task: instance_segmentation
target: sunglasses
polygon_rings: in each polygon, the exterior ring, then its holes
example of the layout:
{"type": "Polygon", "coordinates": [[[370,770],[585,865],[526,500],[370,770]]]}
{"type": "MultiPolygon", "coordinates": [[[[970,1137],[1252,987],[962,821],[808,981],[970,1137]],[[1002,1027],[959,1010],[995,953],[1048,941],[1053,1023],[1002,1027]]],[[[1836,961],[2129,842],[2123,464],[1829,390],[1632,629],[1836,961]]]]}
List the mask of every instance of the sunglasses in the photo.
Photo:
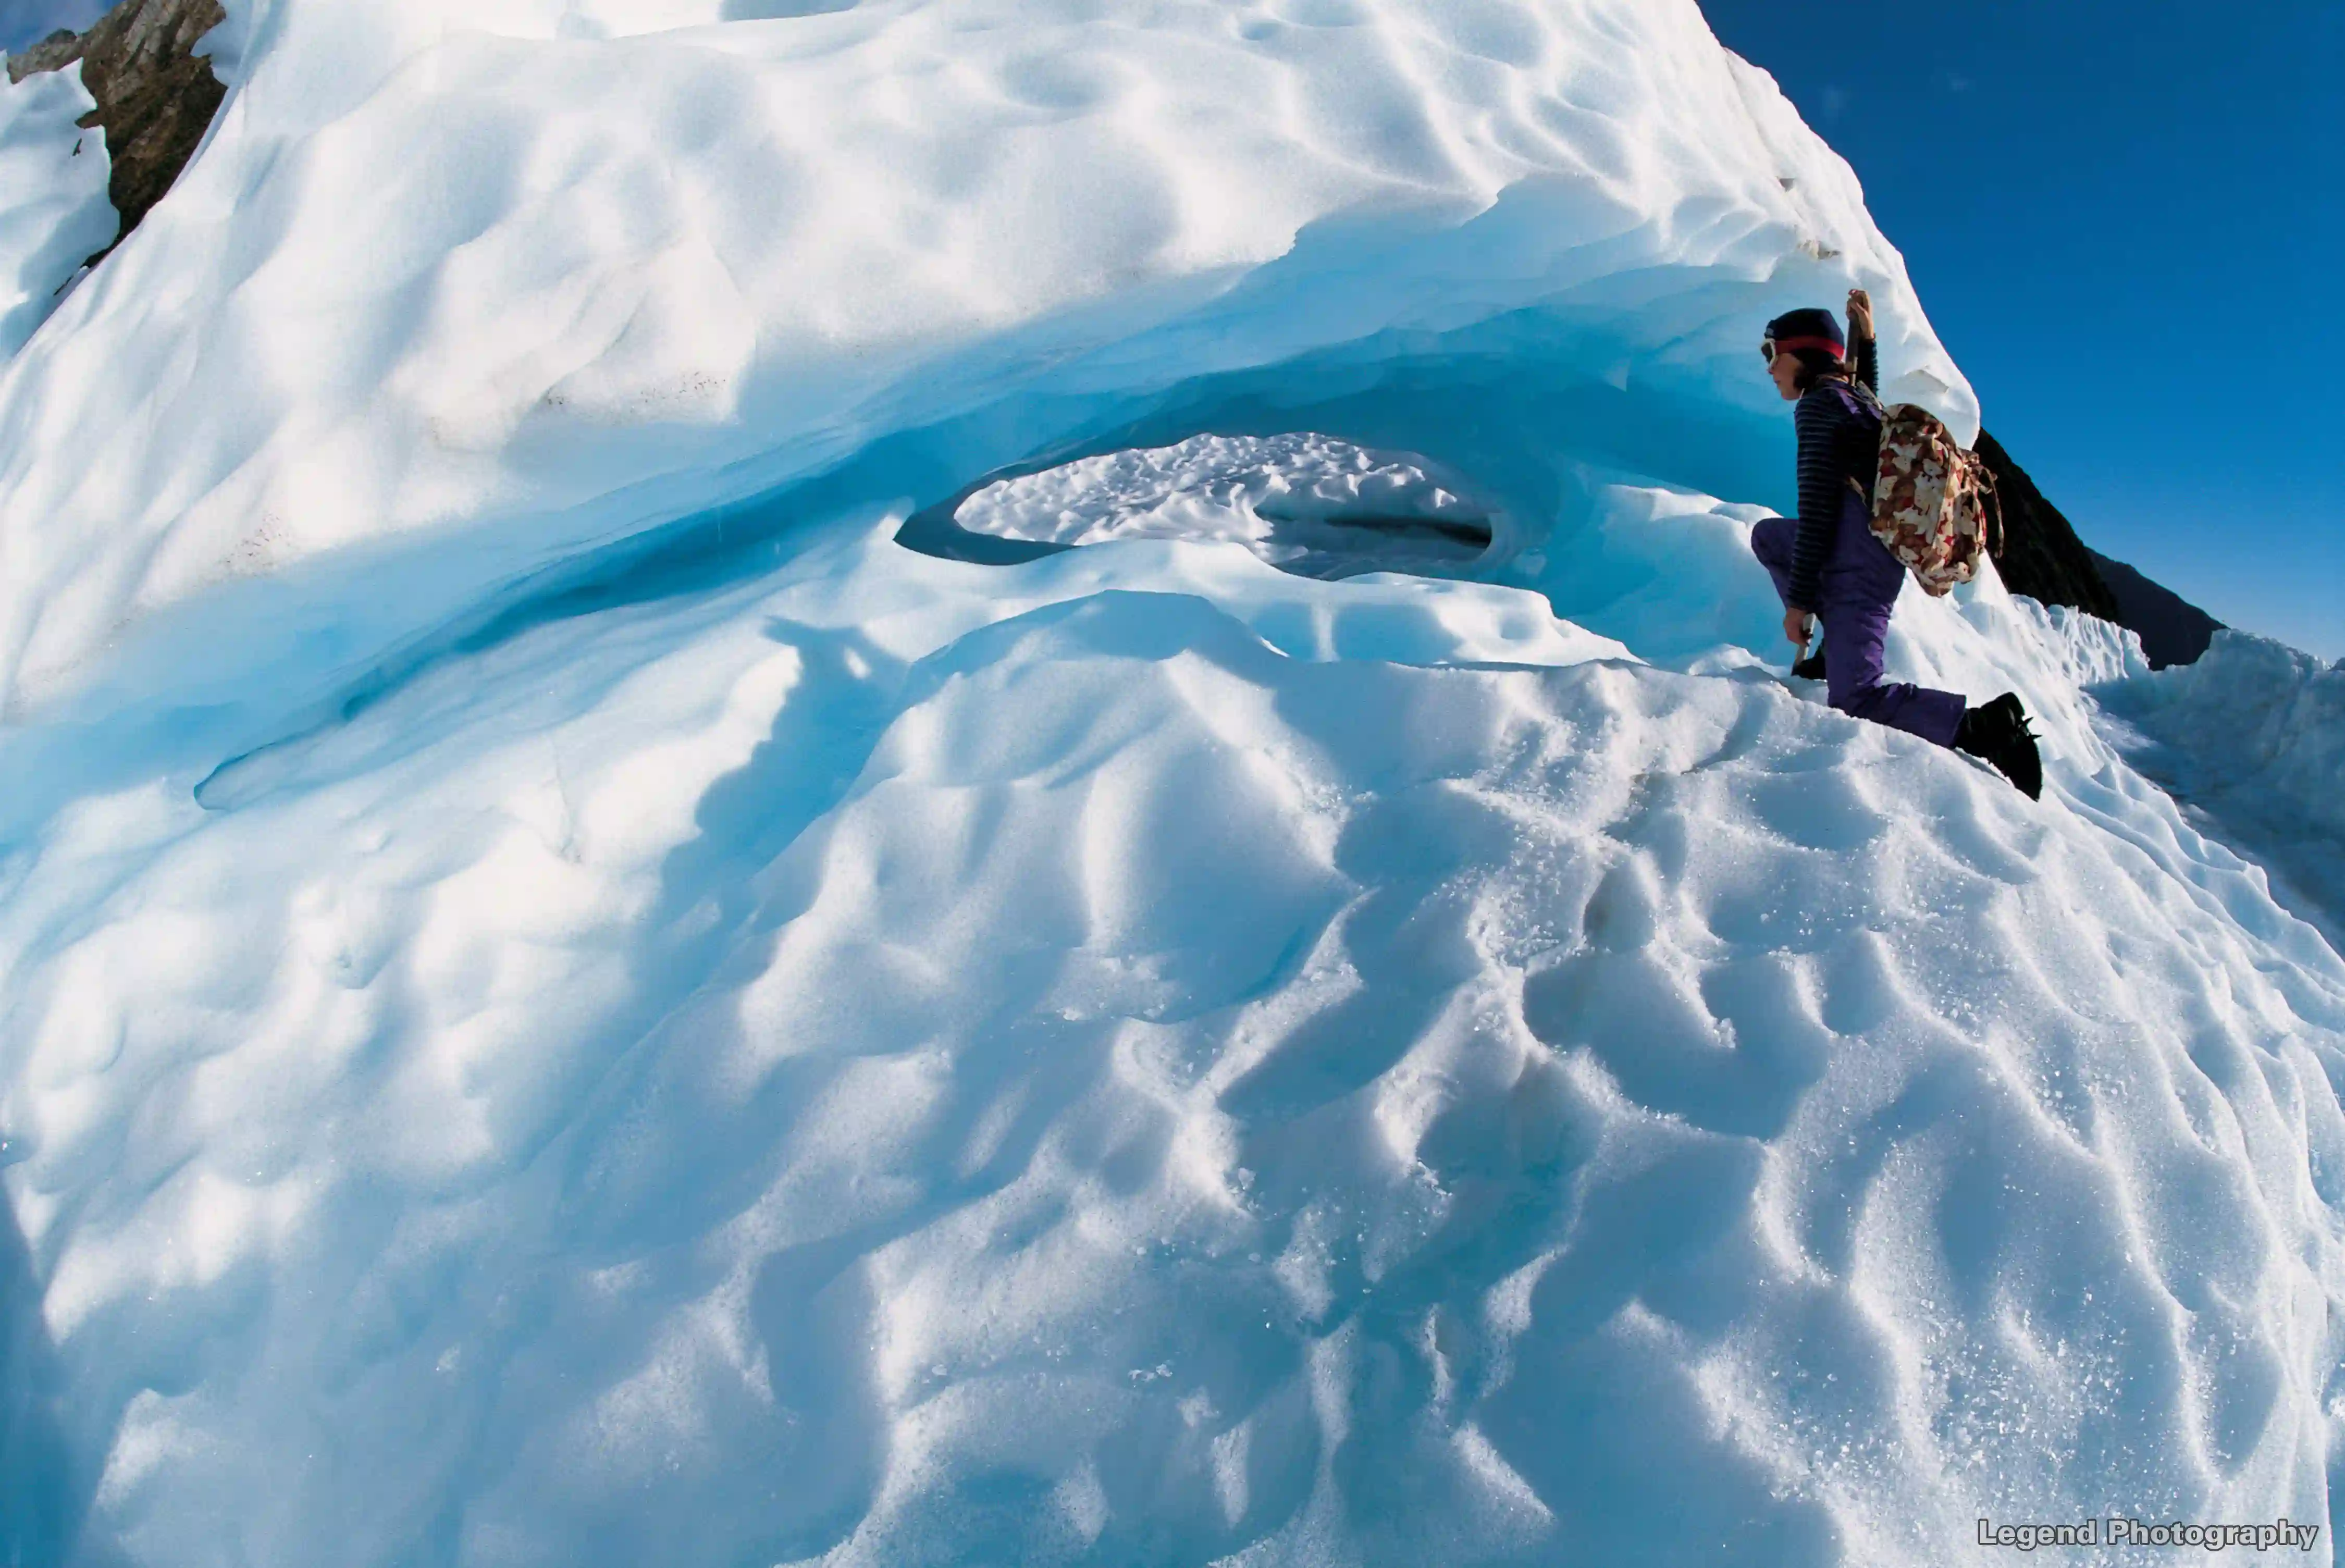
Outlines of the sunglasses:
{"type": "Polygon", "coordinates": [[[1771,337],[1762,340],[1760,350],[1762,360],[1771,369],[1780,351],[1811,349],[1825,351],[1837,360],[1845,360],[1845,351],[1842,345],[1823,336],[1804,336],[1787,340],[1780,343],[1771,337]]]}

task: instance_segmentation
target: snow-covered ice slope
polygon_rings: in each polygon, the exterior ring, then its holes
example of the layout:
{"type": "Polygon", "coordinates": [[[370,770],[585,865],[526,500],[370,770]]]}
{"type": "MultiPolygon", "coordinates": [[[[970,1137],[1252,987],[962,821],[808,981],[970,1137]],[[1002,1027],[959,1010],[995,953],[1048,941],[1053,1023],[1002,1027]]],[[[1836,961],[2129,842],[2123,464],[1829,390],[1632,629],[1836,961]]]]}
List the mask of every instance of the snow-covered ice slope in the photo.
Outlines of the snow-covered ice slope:
{"type": "Polygon", "coordinates": [[[110,166],[102,128],[82,128],[76,122],[95,107],[76,63],[60,71],[38,73],[13,85],[0,74],[0,361],[17,351],[56,309],[61,290],[88,258],[115,239],[119,221],[107,194],[110,166]]]}
{"type": "Polygon", "coordinates": [[[1746,535],[1789,488],[1790,434],[1751,349],[1773,310],[1874,288],[1895,391],[1975,417],[1846,169],[1684,5],[1623,0],[866,5],[248,3],[216,42],[232,96],[183,183],[0,375],[0,1561],[93,1564],[1964,1563],[1979,1518],[2330,1519],[2345,1289],[2345,961],[2098,735],[2093,689],[2146,674],[2137,643],[1983,584],[1899,612],[1892,669],[1985,696],[2016,686],[2048,734],[2042,805],[1963,759],[1832,714],[1768,671],[1780,616],[1746,535]],[[1492,544],[1436,581],[1405,530],[1360,529],[1347,497],[1384,486],[1416,513],[1471,500],[1492,544]],[[911,514],[1070,544],[1046,557],[990,565],[899,545],[911,514]],[[1338,581],[1277,570],[1266,524],[1348,526],[1338,581]]]}
{"type": "Polygon", "coordinates": [[[2192,665],[2170,668],[2149,679],[2127,679],[2110,693],[2127,717],[2158,737],[2220,766],[2207,786],[2229,790],[2256,787],[2269,791],[2268,815],[2301,821],[2336,839],[2345,839],[2345,801],[2336,785],[2345,774],[2345,661],[2332,667],[2278,642],[2237,631],[2218,632],[2207,656],[2192,665]]]}
{"type": "Polygon", "coordinates": [[[904,556],[885,528],[827,530],[755,584],[557,620],[437,667],[338,727],[188,787],[165,773],[82,799],[16,857],[7,907],[10,1191],[41,1279],[57,1470],[84,1466],[91,1536],[140,1562],[1142,1561],[1947,1563],[1978,1516],[2324,1517],[2345,1129],[2330,1081],[2345,1029],[2345,967],[2119,763],[2064,769],[2048,809],[1944,754],[1845,721],[1765,680],[1664,673],[1550,622],[1525,595],[1470,585],[1304,582],[1226,545],[1112,544],[1007,570],[904,556]]]}
{"type": "Polygon", "coordinates": [[[2225,839],[2245,844],[2279,871],[2290,904],[2324,924],[2333,942],[2345,936],[2345,662],[2331,666],[2269,639],[2228,630],[2218,633],[2208,654],[2192,665],[2117,680],[2095,695],[2145,746],[2128,747],[2129,759],[2171,787],[2218,825],[2225,839]]]}
{"type": "MultiPolygon", "coordinates": [[[[922,498],[1052,444],[1092,442],[1158,413],[1193,435],[1194,401],[1286,431],[1294,402],[1351,399],[1355,437],[1487,404],[1488,418],[1446,418],[1452,462],[1555,445],[1729,495],[1779,485],[1784,435],[1749,373],[1756,325],[1774,310],[1862,280],[1879,294],[1894,386],[1974,428],[1972,394],[1936,341],[1845,165],[1806,131],[1770,81],[1718,48],[1691,3],[1519,5],[1338,0],[1097,5],[1089,0],[942,0],[720,23],[776,6],[700,1],[239,0],[213,52],[235,87],[211,137],[155,219],[64,307],[59,327],[0,379],[0,690],[16,712],[86,681],[89,656],[225,583],[302,563],[342,580],[328,628],[272,603],[275,641],[223,683],[235,689],[313,633],[367,650],[574,549],[888,449],[881,483],[922,498]]],[[[171,639],[142,680],[188,677],[171,639]]],[[[210,626],[181,634],[226,661],[225,638],[210,626]]]]}

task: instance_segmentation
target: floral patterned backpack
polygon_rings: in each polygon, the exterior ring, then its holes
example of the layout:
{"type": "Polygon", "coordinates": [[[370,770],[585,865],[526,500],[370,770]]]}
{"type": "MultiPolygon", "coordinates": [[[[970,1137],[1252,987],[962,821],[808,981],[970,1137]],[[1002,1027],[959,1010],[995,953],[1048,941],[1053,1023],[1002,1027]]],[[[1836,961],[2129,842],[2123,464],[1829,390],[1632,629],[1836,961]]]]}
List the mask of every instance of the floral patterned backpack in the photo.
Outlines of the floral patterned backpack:
{"type": "Polygon", "coordinates": [[[1872,495],[1872,531],[1930,595],[1940,597],[1977,575],[1982,559],[2002,545],[2001,515],[1992,475],[1983,459],[1961,447],[1942,420],[1920,406],[1902,403],[1883,409],[1877,478],[1872,495]]]}

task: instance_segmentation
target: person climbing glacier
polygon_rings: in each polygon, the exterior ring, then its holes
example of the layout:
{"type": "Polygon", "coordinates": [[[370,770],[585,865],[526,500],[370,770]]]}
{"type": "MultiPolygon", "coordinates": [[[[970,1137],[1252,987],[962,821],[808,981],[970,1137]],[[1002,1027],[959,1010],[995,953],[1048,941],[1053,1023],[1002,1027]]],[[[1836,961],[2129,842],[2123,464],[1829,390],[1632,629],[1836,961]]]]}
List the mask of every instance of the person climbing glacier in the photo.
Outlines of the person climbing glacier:
{"type": "Polygon", "coordinates": [[[1869,508],[1883,414],[1878,397],[1878,355],[1869,294],[1858,289],[1849,294],[1847,334],[1825,309],[1797,309],[1771,321],[1761,347],[1771,375],[1784,400],[1797,404],[1799,517],[1762,519],[1752,530],[1751,548],[1770,574],[1785,607],[1783,633],[1800,650],[1793,675],[1826,678],[1830,705],[1846,714],[1903,730],[1984,759],[2032,799],[2041,798],[2042,761],[2020,697],[2011,691],[1973,709],[1960,695],[1884,679],[1883,657],[1886,632],[1906,571],[1870,526],[1869,508]],[[1813,657],[1805,652],[1817,621],[1823,631],[1823,647],[1813,657]]]}

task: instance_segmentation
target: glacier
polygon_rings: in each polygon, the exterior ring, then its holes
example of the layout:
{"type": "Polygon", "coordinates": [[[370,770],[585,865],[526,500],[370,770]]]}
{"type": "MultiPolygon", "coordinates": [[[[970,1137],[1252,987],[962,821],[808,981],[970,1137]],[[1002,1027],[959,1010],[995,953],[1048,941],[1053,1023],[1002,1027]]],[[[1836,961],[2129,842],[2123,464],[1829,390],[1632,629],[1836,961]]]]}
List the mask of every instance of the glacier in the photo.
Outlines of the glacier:
{"type": "Polygon", "coordinates": [[[1841,717],[1779,672],[1780,613],[1747,533],[1791,498],[1791,430],[1752,350],[1770,314],[1872,290],[1891,393],[1975,433],[1979,408],[1845,166],[1683,0],[236,0],[209,46],[230,96],[179,186],[0,369],[0,1559],[80,1563],[1938,1563],[1977,1561],[1976,1520],[2328,1521],[2345,1396],[2345,959],[2238,818],[2300,834],[2334,745],[2333,677],[2224,644],[2206,673],[2150,672],[2129,635],[1981,583],[1899,606],[1890,673],[1984,697],[2018,688],[2046,734],[2041,807],[1969,760],[1841,717]],[[2188,747],[2252,688],[2281,792],[2224,795],[2188,747]]]}
{"type": "Polygon", "coordinates": [[[2117,679],[2094,692],[2112,735],[2131,763],[2171,789],[2226,842],[2249,846],[2262,864],[2276,871],[2275,891],[2289,908],[2322,929],[2333,945],[2345,944],[2345,806],[2335,782],[2345,776],[2345,660],[2332,667],[2269,638],[2228,630],[2217,633],[2208,653],[2192,665],[2171,667],[2150,678],[2117,679]]]}
{"type": "Polygon", "coordinates": [[[78,62],[63,71],[33,76],[16,84],[0,76],[0,212],[7,216],[0,229],[0,361],[18,351],[45,321],[88,258],[114,241],[119,223],[107,196],[110,168],[103,128],[82,128],[76,122],[96,106],[80,78],[78,62]]]}

